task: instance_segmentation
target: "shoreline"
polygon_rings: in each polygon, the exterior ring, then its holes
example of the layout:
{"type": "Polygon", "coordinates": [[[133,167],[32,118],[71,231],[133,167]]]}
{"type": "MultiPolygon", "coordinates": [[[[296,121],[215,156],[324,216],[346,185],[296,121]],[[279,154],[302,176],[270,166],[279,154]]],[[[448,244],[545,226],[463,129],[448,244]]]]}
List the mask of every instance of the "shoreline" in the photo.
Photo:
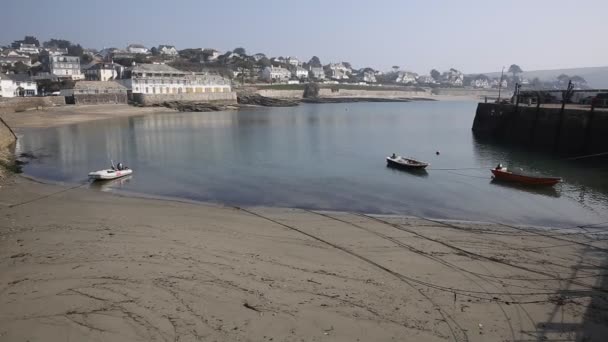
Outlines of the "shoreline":
{"type": "MultiPolygon", "coordinates": [[[[177,108],[170,108],[159,105],[142,107],[123,104],[102,104],[100,105],[69,105],[53,107],[45,107],[39,110],[34,109],[21,112],[0,112],[0,115],[12,129],[17,131],[27,128],[45,128],[84,122],[122,117],[132,117],[159,113],[178,112],[177,108]]],[[[351,98],[347,97],[341,98],[321,98],[319,102],[305,100],[297,102],[308,103],[331,103],[372,102],[406,102],[429,101],[478,101],[478,98],[469,96],[434,95],[430,97],[414,97],[405,99],[381,98],[351,98]]],[[[201,103],[201,112],[210,111],[237,110],[241,108],[263,108],[266,106],[258,106],[250,104],[229,105],[219,104],[218,105],[201,103]]],[[[273,99],[279,102],[291,102],[295,100],[273,99]]]]}
{"type": "Polygon", "coordinates": [[[467,340],[471,341],[558,338],[600,340],[608,331],[603,311],[608,308],[600,293],[588,292],[590,288],[604,289],[603,271],[608,243],[579,234],[542,234],[528,229],[461,221],[439,222],[409,217],[358,214],[343,212],[257,207],[241,209],[127,196],[35,182],[15,175],[0,187],[0,336],[5,339],[16,340],[43,338],[49,342],[69,339],[138,340],[170,339],[275,340],[389,341],[409,336],[419,341],[467,340]]]}

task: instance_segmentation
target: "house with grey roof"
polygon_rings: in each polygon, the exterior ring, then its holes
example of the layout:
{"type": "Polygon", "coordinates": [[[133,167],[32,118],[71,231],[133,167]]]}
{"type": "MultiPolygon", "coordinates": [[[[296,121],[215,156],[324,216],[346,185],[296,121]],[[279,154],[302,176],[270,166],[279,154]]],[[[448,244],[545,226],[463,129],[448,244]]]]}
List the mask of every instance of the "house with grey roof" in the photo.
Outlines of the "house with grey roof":
{"type": "Polygon", "coordinates": [[[29,74],[0,74],[0,97],[8,97],[31,96],[37,96],[37,83],[33,80],[29,74]]]}
{"type": "Polygon", "coordinates": [[[182,71],[169,66],[165,64],[137,64],[125,70],[124,77],[119,81],[127,88],[129,93],[136,99],[143,99],[147,98],[162,99],[166,101],[173,99],[205,100],[206,99],[231,99],[235,96],[231,88],[231,84],[230,80],[218,75],[207,73],[198,73],[182,71]],[[227,93],[226,96],[216,95],[207,95],[217,93],[227,93]],[[182,96],[187,94],[191,94],[188,96],[182,96]]]}
{"type": "Polygon", "coordinates": [[[12,50],[6,50],[2,53],[0,53],[0,65],[8,65],[12,66],[17,63],[20,62],[26,65],[27,66],[31,66],[31,60],[30,56],[25,54],[21,54],[16,51],[12,50]]]}
{"type": "Polygon", "coordinates": [[[150,53],[149,49],[144,46],[145,45],[137,44],[130,44],[127,48],[127,52],[135,54],[148,54],[150,53]]]}
{"type": "Polygon", "coordinates": [[[161,55],[172,56],[176,56],[178,55],[178,51],[177,50],[174,46],[168,45],[159,45],[158,50],[158,51],[161,55]]]}
{"type": "Polygon", "coordinates": [[[61,90],[61,95],[66,97],[66,103],[71,104],[117,104],[122,103],[126,104],[128,101],[127,88],[119,82],[113,81],[77,81],[72,87],[61,90]]]}
{"type": "Polygon", "coordinates": [[[109,81],[119,79],[121,78],[125,68],[122,65],[114,63],[107,63],[94,63],[93,64],[84,69],[85,79],[89,81],[109,81]]]}

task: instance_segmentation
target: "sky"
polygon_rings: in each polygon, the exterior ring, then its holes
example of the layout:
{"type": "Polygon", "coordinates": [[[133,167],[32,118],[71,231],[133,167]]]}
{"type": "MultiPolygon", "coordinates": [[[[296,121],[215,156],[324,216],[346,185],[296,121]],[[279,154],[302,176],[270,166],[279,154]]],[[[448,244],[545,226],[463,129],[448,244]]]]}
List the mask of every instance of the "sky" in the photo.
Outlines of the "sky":
{"type": "Polygon", "coordinates": [[[492,72],[516,63],[526,70],[551,69],[608,65],[608,45],[606,41],[608,30],[608,0],[506,0],[502,1],[484,0],[399,0],[351,1],[325,0],[279,1],[227,0],[223,1],[187,0],[133,0],[116,2],[71,0],[21,0],[4,2],[0,8],[0,45],[6,45],[27,35],[34,35],[41,41],[53,38],[66,39],[90,48],[125,47],[130,43],[140,43],[150,47],[162,44],[174,45],[178,48],[212,47],[222,51],[243,47],[251,54],[261,52],[269,56],[295,56],[305,61],[315,54],[323,63],[347,61],[354,66],[387,70],[394,65],[423,74],[435,68],[441,71],[453,68],[469,73],[492,72]]]}

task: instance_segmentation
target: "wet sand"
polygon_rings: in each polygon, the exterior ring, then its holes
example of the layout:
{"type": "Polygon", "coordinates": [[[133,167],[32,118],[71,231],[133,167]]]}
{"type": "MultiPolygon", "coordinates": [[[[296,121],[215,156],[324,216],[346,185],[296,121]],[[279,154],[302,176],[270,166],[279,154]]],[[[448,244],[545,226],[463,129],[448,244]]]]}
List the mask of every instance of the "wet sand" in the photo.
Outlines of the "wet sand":
{"type": "Polygon", "coordinates": [[[411,217],[373,216],[341,212],[326,212],[272,208],[237,208],[175,201],[129,197],[88,188],[88,184],[77,187],[43,184],[15,175],[0,186],[0,341],[416,341],[604,341],[608,333],[606,295],[607,242],[592,228],[552,231],[482,223],[437,221],[411,217]]]}
{"type": "Polygon", "coordinates": [[[114,118],[119,117],[125,117],[143,115],[155,113],[165,113],[173,111],[167,108],[153,107],[137,107],[124,104],[106,104],[104,105],[70,105],[44,108],[40,110],[30,110],[22,112],[8,113],[0,113],[0,115],[12,129],[33,128],[40,128],[58,126],[82,122],[114,118]]]}

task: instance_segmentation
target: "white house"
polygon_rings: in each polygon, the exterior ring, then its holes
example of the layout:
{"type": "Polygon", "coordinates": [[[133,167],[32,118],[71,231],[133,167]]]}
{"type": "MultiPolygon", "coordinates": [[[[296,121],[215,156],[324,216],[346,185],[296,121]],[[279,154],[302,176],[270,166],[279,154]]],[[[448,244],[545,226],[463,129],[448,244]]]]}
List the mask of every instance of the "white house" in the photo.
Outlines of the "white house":
{"type": "Polygon", "coordinates": [[[41,52],[43,52],[48,55],[51,56],[55,56],[66,55],[69,53],[68,52],[67,48],[49,47],[47,48],[42,48],[41,52]]]}
{"type": "Polygon", "coordinates": [[[171,94],[194,93],[208,93],[231,92],[231,88],[230,81],[218,75],[214,75],[206,73],[200,73],[184,72],[163,64],[138,64],[125,71],[125,78],[118,81],[134,94],[171,94]]]}
{"type": "Polygon", "coordinates": [[[144,46],[140,44],[130,44],[127,48],[127,52],[135,54],[149,54],[149,49],[144,46]]]}
{"type": "Polygon", "coordinates": [[[84,70],[85,79],[89,81],[108,81],[115,80],[121,78],[125,68],[121,65],[112,63],[97,63],[84,70]]]}
{"type": "Polygon", "coordinates": [[[308,78],[308,71],[305,69],[301,67],[297,67],[293,69],[292,74],[294,76],[299,79],[306,78],[308,78]]]}
{"type": "Polygon", "coordinates": [[[491,86],[489,80],[486,78],[475,78],[477,79],[472,79],[469,85],[474,88],[490,88],[491,86]]]}
{"type": "Polygon", "coordinates": [[[507,88],[508,84],[507,80],[505,79],[504,78],[501,83],[500,81],[501,80],[497,78],[492,80],[491,85],[492,88],[499,88],[499,86],[502,88],[507,88]]]}
{"type": "Polygon", "coordinates": [[[352,73],[352,69],[351,69],[344,65],[345,64],[341,62],[339,63],[330,63],[327,67],[328,69],[333,70],[339,70],[343,72],[344,73],[352,73]]]}
{"type": "Polygon", "coordinates": [[[325,73],[323,68],[321,67],[310,67],[310,74],[312,78],[316,79],[321,80],[325,79],[325,73]]]}
{"type": "Polygon", "coordinates": [[[7,51],[9,52],[4,51],[7,53],[0,53],[0,65],[11,65],[11,66],[18,62],[20,62],[28,66],[31,66],[31,60],[30,56],[24,54],[20,54],[15,51],[7,51]]]}
{"type": "Polygon", "coordinates": [[[280,82],[289,80],[291,76],[291,72],[285,68],[279,67],[270,66],[263,69],[260,76],[263,80],[271,82],[272,81],[276,81],[280,82]]]}
{"type": "Polygon", "coordinates": [[[464,78],[464,74],[461,72],[453,68],[448,71],[443,73],[442,76],[442,82],[445,83],[455,86],[463,86],[464,78]]]}
{"type": "Polygon", "coordinates": [[[434,78],[429,75],[419,75],[416,80],[418,84],[435,84],[436,82],[434,78]]]}
{"type": "Polygon", "coordinates": [[[377,82],[374,71],[366,70],[367,71],[363,71],[363,78],[362,78],[365,83],[375,83],[377,82]]]}
{"type": "Polygon", "coordinates": [[[161,55],[173,56],[177,56],[178,55],[178,51],[177,50],[174,46],[168,45],[159,45],[158,50],[161,55]]]}
{"type": "Polygon", "coordinates": [[[56,76],[59,78],[75,80],[81,80],[85,78],[81,71],[80,66],[80,58],[76,56],[49,56],[49,69],[51,74],[56,76]]]}
{"type": "Polygon", "coordinates": [[[204,56],[205,56],[205,60],[208,61],[213,61],[218,59],[218,58],[221,54],[218,50],[209,48],[206,48],[202,50],[203,57],[204,56]]]}
{"type": "Polygon", "coordinates": [[[257,62],[262,59],[267,57],[266,56],[266,55],[262,53],[257,53],[252,56],[255,61],[257,62]]]}
{"type": "Polygon", "coordinates": [[[349,74],[345,71],[341,69],[330,69],[330,78],[337,80],[348,79],[349,79],[349,74]]]}
{"type": "Polygon", "coordinates": [[[293,57],[288,57],[286,61],[287,61],[287,63],[294,66],[298,66],[302,64],[301,63],[297,58],[293,57]]]}
{"type": "Polygon", "coordinates": [[[20,46],[18,50],[20,53],[31,54],[39,54],[40,51],[38,47],[34,44],[28,44],[20,43],[20,46]]]}
{"type": "Polygon", "coordinates": [[[396,83],[411,84],[416,84],[418,75],[415,73],[407,71],[399,71],[397,75],[397,77],[395,81],[396,83]]]}
{"type": "Polygon", "coordinates": [[[38,95],[37,94],[37,83],[31,79],[30,74],[0,74],[0,97],[34,96],[38,95]]]}

